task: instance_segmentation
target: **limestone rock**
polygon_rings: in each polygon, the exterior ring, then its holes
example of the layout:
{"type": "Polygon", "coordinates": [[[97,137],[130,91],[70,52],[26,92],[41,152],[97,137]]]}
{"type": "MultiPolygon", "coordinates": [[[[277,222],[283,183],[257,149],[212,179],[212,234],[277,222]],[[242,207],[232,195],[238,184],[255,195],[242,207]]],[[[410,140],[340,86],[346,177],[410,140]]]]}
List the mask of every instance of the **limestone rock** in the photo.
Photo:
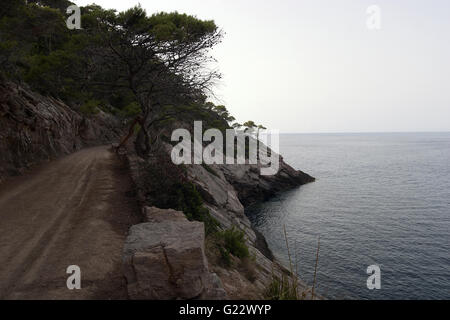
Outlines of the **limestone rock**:
{"type": "Polygon", "coordinates": [[[162,209],[155,207],[145,207],[141,210],[143,210],[144,218],[146,222],[152,222],[157,223],[167,221],[181,221],[186,220],[184,213],[173,209],[162,209]]]}
{"type": "Polygon", "coordinates": [[[78,150],[84,147],[104,144],[117,140],[120,135],[120,124],[114,117],[103,112],[91,117],[86,117],[59,100],[43,96],[32,91],[25,86],[20,86],[12,83],[2,82],[0,86],[0,182],[6,177],[20,174],[29,167],[40,163],[78,150]]]}
{"type": "MultiPolygon", "coordinates": [[[[223,299],[224,289],[227,297],[231,299],[263,299],[264,295],[274,276],[279,277],[290,272],[279,263],[270,250],[263,236],[254,230],[244,210],[244,206],[263,200],[281,191],[314,181],[314,178],[300,171],[294,169],[284,162],[280,155],[280,169],[278,173],[272,176],[260,176],[260,166],[244,164],[240,165],[220,165],[216,164],[204,165],[186,165],[188,180],[194,184],[204,200],[203,205],[218,222],[222,230],[234,227],[244,231],[246,240],[253,262],[247,265],[243,263],[232,268],[223,268],[218,261],[216,253],[208,250],[209,267],[218,277],[210,274],[202,279],[204,284],[202,294],[196,298],[223,299]]],[[[145,183],[141,183],[143,175],[139,173],[145,168],[135,156],[128,155],[132,176],[138,187],[138,194],[146,194],[145,183]]],[[[178,220],[176,214],[161,213],[158,208],[146,208],[144,212],[147,221],[178,220]]],[[[172,149],[171,144],[165,143],[165,149],[169,154],[172,149]]],[[[178,121],[174,128],[184,127],[185,123],[178,121]]],[[[171,133],[171,128],[167,127],[167,134],[171,133]]],[[[138,198],[144,201],[145,197],[141,196],[138,198]]],[[[301,287],[307,287],[303,283],[301,287]]]]}
{"type": "Polygon", "coordinates": [[[306,183],[313,182],[315,179],[309,175],[299,170],[295,170],[282,160],[284,159],[280,156],[279,170],[277,174],[265,176],[260,175],[260,165],[223,165],[219,167],[229,184],[233,186],[242,204],[245,206],[264,200],[272,196],[278,192],[293,188],[306,183]]]}
{"type": "Polygon", "coordinates": [[[123,257],[124,273],[128,283],[128,291],[130,299],[193,299],[197,298],[208,299],[218,298],[223,299],[226,295],[218,278],[209,272],[204,247],[204,225],[200,222],[191,222],[182,216],[182,213],[174,210],[166,210],[155,208],[143,208],[148,220],[152,221],[132,226],[125,244],[123,257]]]}

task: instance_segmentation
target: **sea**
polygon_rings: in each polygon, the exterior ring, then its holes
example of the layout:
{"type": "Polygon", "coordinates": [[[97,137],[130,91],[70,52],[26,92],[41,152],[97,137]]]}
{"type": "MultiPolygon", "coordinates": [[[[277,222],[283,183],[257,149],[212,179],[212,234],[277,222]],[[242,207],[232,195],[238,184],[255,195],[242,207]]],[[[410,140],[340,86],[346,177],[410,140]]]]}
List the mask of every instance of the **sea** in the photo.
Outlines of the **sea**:
{"type": "Polygon", "coordinates": [[[277,195],[267,201],[247,208],[246,212],[255,228],[265,236],[272,251],[286,266],[290,265],[308,285],[312,285],[316,272],[315,291],[329,299],[450,299],[450,133],[342,133],[336,134],[280,134],[280,153],[288,164],[315,177],[317,181],[277,195]],[[368,266],[378,266],[380,272],[375,274],[368,266]],[[379,289],[373,287],[379,274],[379,289]]]}

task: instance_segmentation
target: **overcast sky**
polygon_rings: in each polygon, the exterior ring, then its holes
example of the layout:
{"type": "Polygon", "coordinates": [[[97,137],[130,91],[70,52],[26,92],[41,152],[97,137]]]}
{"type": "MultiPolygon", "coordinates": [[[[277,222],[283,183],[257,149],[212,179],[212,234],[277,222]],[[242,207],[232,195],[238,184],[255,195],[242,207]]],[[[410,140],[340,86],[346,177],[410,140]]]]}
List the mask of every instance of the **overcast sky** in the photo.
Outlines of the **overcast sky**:
{"type": "Polygon", "coordinates": [[[147,12],[174,11],[195,15],[203,19],[213,19],[226,33],[223,43],[214,50],[214,55],[218,60],[218,66],[224,77],[216,91],[218,96],[240,123],[249,119],[282,132],[383,132],[412,131],[450,131],[450,0],[382,0],[378,1],[354,0],[274,0],[270,1],[244,0],[74,0],[79,6],[94,2],[106,8],[113,8],[122,11],[140,2],[147,12]],[[381,10],[381,30],[369,30],[366,24],[368,17],[366,10],[371,5],[377,5],[381,10]]]}

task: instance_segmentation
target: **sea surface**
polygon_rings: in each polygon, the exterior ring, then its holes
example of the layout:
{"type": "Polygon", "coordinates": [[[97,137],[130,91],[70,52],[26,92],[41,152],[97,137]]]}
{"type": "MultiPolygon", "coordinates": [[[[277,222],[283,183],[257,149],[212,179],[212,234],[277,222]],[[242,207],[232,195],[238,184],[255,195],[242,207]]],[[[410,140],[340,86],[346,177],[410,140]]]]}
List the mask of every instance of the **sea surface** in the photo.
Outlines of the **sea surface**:
{"type": "Polygon", "coordinates": [[[384,133],[380,134],[285,134],[280,136],[280,151],[287,163],[314,176],[317,181],[283,193],[265,202],[247,209],[247,213],[254,226],[264,234],[274,254],[289,266],[283,226],[285,226],[293,266],[297,266],[300,277],[312,285],[319,237],[320,243],[316,288],[319,293],[330,299],[450,299],[450,133],[384,133]],[[371,265],[379,265],[381,270],[381,289],[367,289],[367,268],[371,265]]]}

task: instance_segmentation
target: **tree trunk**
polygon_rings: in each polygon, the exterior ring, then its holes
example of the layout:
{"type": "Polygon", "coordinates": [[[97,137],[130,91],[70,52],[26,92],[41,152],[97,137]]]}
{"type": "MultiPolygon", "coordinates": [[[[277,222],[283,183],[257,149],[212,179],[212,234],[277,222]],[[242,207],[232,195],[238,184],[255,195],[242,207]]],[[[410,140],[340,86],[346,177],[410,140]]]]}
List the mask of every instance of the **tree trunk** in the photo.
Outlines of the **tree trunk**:
{"type": "Polygon", "coordinates": [[[140,103],[144,111],[142,117],[139,122],[140,126],[140,129],[136,138],[135,143],[135,149],[138,155],[143,158],[146,159],[150,156],[150,137],[148,131],[148,127],[150,115],[150,103],[146,106],[140,103]]]}
{"type": "Polygon", "coordinates": [[[150,150],[150,146],[149,142],[150,138],[147,130],[145,127],[145,125],[141,124],[141,127],[136,138],[135,143],[135,149],[138,155],[139,156],[145,159],[149,157],[150,150]]]}
{"type": "Polygon", "coordinates": [[[122,139],[116,149],[116,151],[117,153],[120,149],[122,147],[126,144],[129,139],[134,133],[135,126],[137,123],[141,123],[142,120],[141,120],[140,116],[138,116],[132,121],[130,126],[129,127],[129,131],[127,135],[122,139]]]}

